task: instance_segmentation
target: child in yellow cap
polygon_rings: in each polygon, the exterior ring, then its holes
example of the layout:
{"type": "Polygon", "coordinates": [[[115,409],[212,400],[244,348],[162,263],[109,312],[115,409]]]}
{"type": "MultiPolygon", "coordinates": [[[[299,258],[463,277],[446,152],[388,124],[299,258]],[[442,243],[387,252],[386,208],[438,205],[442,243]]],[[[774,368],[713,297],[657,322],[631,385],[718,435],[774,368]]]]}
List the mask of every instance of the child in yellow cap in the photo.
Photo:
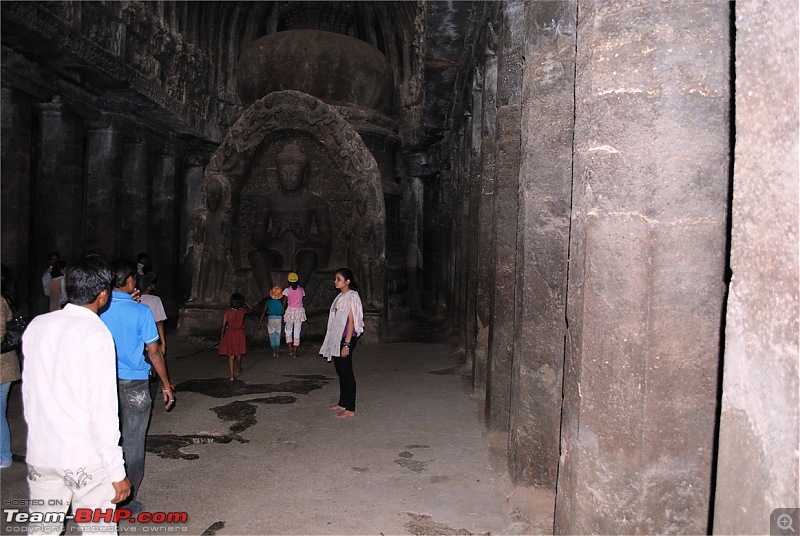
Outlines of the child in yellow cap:
{"type": "Polygon", "coordinates": [[[287,297],[287,308],[284,316],[286,341],[289,348],[289,352],[292,357],[296,357],[300,341],[300,336],[302,325],[306,318],[303,302],[305,294],[303,287],[298,285],[298,273],[292,272],[288,274],[287,280],[289,284],[283,291],[283,296],[287,297]]]}
{"type": "Polygon", "coordinates": [[[258,325],[260,329],[265,315],[269,316],[267,324],[269,338],[274,357],[278,357],[281,338],[281,324],[284,307],[284,298],[281,287],[276,285],[270,290],[269,297],[266,301],[258,325]]]}

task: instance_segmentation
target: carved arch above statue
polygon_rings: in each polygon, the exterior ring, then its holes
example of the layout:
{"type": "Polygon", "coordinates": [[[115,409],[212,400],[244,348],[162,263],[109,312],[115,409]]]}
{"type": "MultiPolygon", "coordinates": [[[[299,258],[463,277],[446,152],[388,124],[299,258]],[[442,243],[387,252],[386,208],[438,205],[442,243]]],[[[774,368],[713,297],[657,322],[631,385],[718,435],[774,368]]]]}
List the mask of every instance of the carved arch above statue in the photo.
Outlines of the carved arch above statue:
{"type": "MultiPolygon", "coordinates": [[[[206,168],[204,182],[224,178],[230,186],[233,201],[232,212],[238,209],[236,200],[243,188],[258,151],[272,138],[288,131],[298,136],[313,138],[340,172],[351,192],[360,205],[361,212],[369,215],[370,224],[382,231],[385,227],[385,207],[379,167],[373,156],[356,131],[336,109],[316,98],[301,92],[288,90],[272,93],[256,101],[247,109],[230,129],[206,168]]],[[[379,266],[385,263],[385,242],[382,235],[380,240],[369,243],[347,245],[367,250],[370,258],[379,266]]],[[[223,253],[219,258],[231,258],[230,240],[223,253]]],[[[235,221],[229,227],[234,234],[237,228],[235,221]]],[[[225,296],[226,291],[217,291],[217,295],[225,296]]],[[[198,278],[200,274],[194,272],[193,279],[198,278]]],[[[354,234],[355,241],[360,239],[354,234]]]]}
{"type": "Polygon", "coordinates": [[[335,164],[350,181],[350,188],[366,192],[368,207],[382,222],[386,221],[380,172],[375,159],[354,128],[331,106],[310,95],[300,92],[288,90],[272,93],[253,103],[242,115],[229,131],[207,167],[206,174],[216,173],[225,176],[234,191],[238,191],[254,153],[268,136],[282,130],[293,130],[307,134],[319,141],[335,164]]]}

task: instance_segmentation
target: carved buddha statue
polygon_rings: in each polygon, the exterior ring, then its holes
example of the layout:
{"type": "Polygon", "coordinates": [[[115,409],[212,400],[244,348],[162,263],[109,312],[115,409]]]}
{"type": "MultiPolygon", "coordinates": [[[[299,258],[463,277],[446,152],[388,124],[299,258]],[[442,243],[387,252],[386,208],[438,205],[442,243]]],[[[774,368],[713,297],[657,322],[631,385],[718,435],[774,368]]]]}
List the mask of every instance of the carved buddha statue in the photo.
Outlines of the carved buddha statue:
{"type": "Polygon", "coordinates": [[[295,271],[299,277],[299,285],[306,286],[313,272],[320,266],[326,267],[330,254],[332,235],[329,203],[321,197],[307,190],[308,158],[298,145],[290,143],[277,155],[276,164],[279,189],[268,194],[263,205],[257,212],[253,227],[252,242],[253,249],[248,256],[255,279],[262,297],[273,287],[272,270],[295,271]]]}

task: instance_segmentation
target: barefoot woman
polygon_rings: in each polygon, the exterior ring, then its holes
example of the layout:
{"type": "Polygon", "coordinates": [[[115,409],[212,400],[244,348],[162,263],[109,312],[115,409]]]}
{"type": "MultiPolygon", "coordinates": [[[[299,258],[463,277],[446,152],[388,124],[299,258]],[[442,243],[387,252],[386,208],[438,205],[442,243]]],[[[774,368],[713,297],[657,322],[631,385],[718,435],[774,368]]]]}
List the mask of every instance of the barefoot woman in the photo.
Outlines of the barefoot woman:
{"type": "Polygon", "coordinates": [[[319,353],[329,360],[333,360],[340,384],[340,394],[338,403],[328,408],[337,411],[335,417],[341,418],[355,417],[356,382],[353,371],[352,354],[357,344],[358,338],[363,332],[364,328],[363,319],[363,306],[351,271],[347,268],[341,268],[335,274],[334,285],[340,292],[334,300],[330,309],[326,335],[319,353]]]}

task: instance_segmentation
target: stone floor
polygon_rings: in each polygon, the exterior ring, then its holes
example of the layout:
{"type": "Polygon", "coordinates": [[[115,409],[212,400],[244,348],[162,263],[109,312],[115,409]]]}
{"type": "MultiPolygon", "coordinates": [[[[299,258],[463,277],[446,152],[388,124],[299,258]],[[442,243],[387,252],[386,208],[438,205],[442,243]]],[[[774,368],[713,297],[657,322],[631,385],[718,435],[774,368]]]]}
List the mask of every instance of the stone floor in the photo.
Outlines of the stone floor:
{"type": "MultiPolygon", "coordinates": [[[[491,436],[482,429],[480,402],[469,395],[468,380],[446,344],[401,342],[359,346],[353,358],[358,385],[357,417],[337,420],[327,406],[338,401],[338,384],[333,366],[317,355],[318,343],[302,347],[299,358],[289,358],[284,346],[280,358],[251,344],[240,380],[227,380],[227,360],[209,348],[182,342],[173,334],[169,340],[168,366],[177,390],[178,405],[169,413],[158,411],[150,425],[145,477],[139,497],[148,512],[187,512],[188,523],[155,525],[121,522],[122,531],[221,535],[312,534],[441,534],[547,534],[552,532],[553,493],[513,486],[507,478],[504,435],[491,436]]],[[[9,409],[15,463],[0,474],[0,498],[7,509],[13,500],[27,498],[24,461],[25,423],[21,416],[20,387],[13,386],[9,409]]],[[[2,516],[2,534],[20,531],[2,516]]],[[[417,340],[436,340],[434,332],[419,330],[417,340]]]]}

